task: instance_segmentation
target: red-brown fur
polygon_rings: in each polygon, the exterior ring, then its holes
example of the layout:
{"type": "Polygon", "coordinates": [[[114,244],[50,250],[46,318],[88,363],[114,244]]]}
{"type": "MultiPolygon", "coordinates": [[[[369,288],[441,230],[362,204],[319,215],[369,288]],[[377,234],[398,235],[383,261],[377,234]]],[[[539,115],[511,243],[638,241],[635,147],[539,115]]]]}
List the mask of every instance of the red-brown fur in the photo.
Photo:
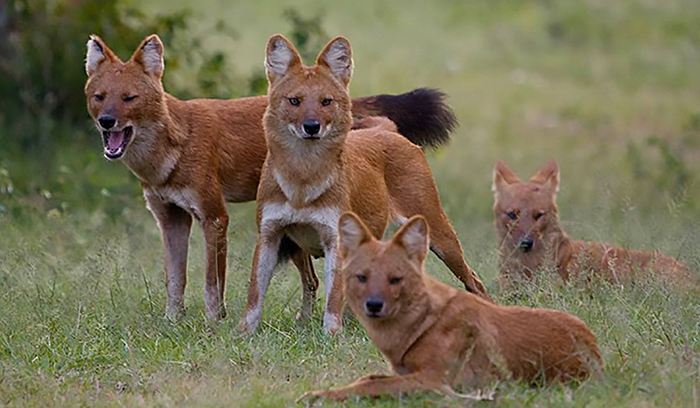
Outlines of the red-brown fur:
{"type": "Polygon", "coordinates": [[[353,213],[345,213],[339,220],[339,247],[343,259],[342,272],[349,306],[390,365],[393,375],[371,375],[363,377],[345,387],[309,392],[301,398],[343,400],[354,395],[365,396],[394,395],[417,391],[434,391],[450,395],[457,395],[454,390],[477,387],[495,379],[515,379],[531,383],[542,383],[583,379],[602,370],[603,362],[594,336],[582,321],[570,314],[554,310],[497,305],[439,282],[425,273],[424,264],[429,245],[429,226],[422,216],[413,217],[388,241],[378,241],[367,226],[353,213]]]}
{"type": "Polygon", "coordinates": [[[555,161],[551,161],[541,169],[528,181],[522,181],[504,162],[498,161],[494,170],[493,188],[495,199],[493,210],[499,240],[501,279],[502,285],[508,285],[514,279],[531,277],[534,272],[542,268],[554,268],[564,280],[577,277],[583,273],[589,271],[612,282],[619,282],[627,280],[640,271],[651,270],[656,276],[673,283],[686,283],[692,280],[690,271],[685,265],[672,258],[655,251],[642,251],[625,249],[598,242],[586,242],[569,238],[560,225],[556,197],[559,185],[559,168],[555,161]],[[529,239],[533,245],[519,245],[529,239]]]}
{"type": "MultiPolygon", "coordinates": [[[[121,130],[131,126],[131,137],[122,148],[110,149],[105,139],[105,155],[112,159],[121,159],[141,182],[148,207],[158,222],[164,243],[168,300],[165,314],[175,320],[184,312],[184,296],[189,235],[193,218],[202,226],[206,243],[205,295],[206,315],[214,320],[224,316],[224,301],[228,218],[225,202],[243,202],[255,199],[261,168],[267,152],[261,120],[267,105],[267,97],[263,96],[230,100],[198,99],[182,101],[164,91],[161,81],[164,69],[163,58],[163,45],[156,34],[146,37],[126,63],[119,59],[98,36],[89,39],[86,66],[88,77],[85,88],[88,110],[102,135],[104,131],[98,120],[110,116],[116,121],[109,138],[128,134],[121,130]]],[[[300,269],[304,284],[304,305],[311,305],[318,282],[309,257],[290,243],[286,252],[300,269]]],[[[355,101],[359,114],[392,114],[373,103],[372,96],[355,101]]],[[[300,317],[307,317],[311,310],[303,309],[300,317]]],[[[417,137],[422,129],[410,128],[417,137]]],[[[434,92],[431,96],[439,102],[439,94],[434,92]]]]}
{"type": "Polygon", "coordinates": [[[252,269],[246,313],[240,324],[242,330],[253,331],[260,322],[264,295],[278,261],[276,254],[283,237],[288,237],[301,247],[317,256],[325,256],[326,310],[323,327],[330,333],[341,328],[342,280],[335,279],[337,260],[337,219],[343,211],[352,210],[359,214],[375,234],[381,235],[391,220],[400,222],[415,214],[424,214],[434,230],[433,249],[470,291],[488,298],[485,288],[465,261],[456,234],[441,207],[436,187],[422,150],[400,134],[386,120],[376,119],[372,128],[350,131],[352,122],[348,89],[352,68],[350,43],[340,36],[328,43],[313,66],[305,66],[293,45],[279,34],[268,41],[266,65],[269,82],[269,105],[263,120],[269,149],[263,169],[259,188],[257,217],[259,233],[252,269]],[[317,133],[308,134],[305,123],[318,124],[317,133]]]}

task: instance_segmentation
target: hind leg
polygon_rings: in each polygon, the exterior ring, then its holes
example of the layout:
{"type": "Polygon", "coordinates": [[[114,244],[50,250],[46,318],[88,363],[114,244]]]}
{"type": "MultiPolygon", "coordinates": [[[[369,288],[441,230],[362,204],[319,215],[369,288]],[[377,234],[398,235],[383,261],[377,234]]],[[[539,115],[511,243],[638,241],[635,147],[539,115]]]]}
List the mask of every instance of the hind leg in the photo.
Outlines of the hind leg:
{"type": "Polygon", "coordinates": [[[399,217],[403,222],[403,220],[419,214],[423,215],[426,219],[430,228],[430,249],[451,271],[464,285],[467,290],[485,299],[491,300],[484,285],[476,273],[464,260],[463,250],[455,232],[441,208],[436,208],[420,210],[406,211],[399,217]]]}
{"type": "Polygon", "coordinates": [[[302,305],[296,317],[297,321],[307,321],[311,318],[316,297],[317,290],[319,285],[319,281],[314,269],[311,257],[308,253],[299,249],[292,254],[291,258],[300,273],[302,285],[302,305]]]}
{"type": "Polygon", "coordinates": [[[441,206],[437,189],[435,185],[427,162],[421,150],[411,146],[411,148],[400,147],[393,153],[398,159],[387,162],[389,165],[385,174],[387,186],[389,190],[394,211],[395,218],[408,218],[420,214],[426,218],[430,228],[430,248],[465,286],[467,290],[490,301],[490,297],[478,276],[465,262],[461,245],[454,230],[441,206]],[[411,170],[406,172],[405,163],[411,163],[411,170]]]}
{"type": "Polygon", "coordinates": [[[430,233],[430,248],[446,265],[465,286],[467,290],[486,299],[491,300],[485,287],[474,270],[465,262],[462,248],[455,231],[440,207],[439,213],[432,216],[425,215],[431,230],[430,233]]]}

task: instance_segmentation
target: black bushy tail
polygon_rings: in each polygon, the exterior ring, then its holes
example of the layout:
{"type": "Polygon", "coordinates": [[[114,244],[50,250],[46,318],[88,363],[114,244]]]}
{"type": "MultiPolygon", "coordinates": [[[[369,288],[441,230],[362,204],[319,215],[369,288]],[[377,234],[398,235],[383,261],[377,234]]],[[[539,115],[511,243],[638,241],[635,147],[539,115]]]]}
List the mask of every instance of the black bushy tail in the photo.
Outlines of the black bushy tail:
{"type": "Polygon", "coordinates": [[[451,132],[457,127],[458,123],[453,111],[445,102],[446,95],[438,89],[420,88],[398,95],[391,95],[385,94],[353,99],[353,114],[360,117],[369,116],[386,116],[395,123],[399,132],[415,144],[425,147],[436,147],[445,144],[449,141],[451,132]]]}

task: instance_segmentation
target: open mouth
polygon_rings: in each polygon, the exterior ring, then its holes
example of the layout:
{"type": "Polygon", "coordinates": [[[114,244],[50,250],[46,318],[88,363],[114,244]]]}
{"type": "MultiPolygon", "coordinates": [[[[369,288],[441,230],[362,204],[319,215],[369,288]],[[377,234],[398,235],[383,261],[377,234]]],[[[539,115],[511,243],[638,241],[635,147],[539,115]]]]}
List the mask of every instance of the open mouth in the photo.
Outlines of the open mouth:
{"type": "Polygon", "coordinates": [[[104,155],[107,159],[114,160],[118,159],[122,157],[133,135],[133,126],[127,126],[118,131],[112,130],[104,131],[102,132],[104,148],[104,155]]]}
{"type": "Polygon", "coordinates": [[[320,138],[320,136],[316,135],[311,135],[303,134],[302,137],[302,139],[307,140],[319,140],[320,138]]]}

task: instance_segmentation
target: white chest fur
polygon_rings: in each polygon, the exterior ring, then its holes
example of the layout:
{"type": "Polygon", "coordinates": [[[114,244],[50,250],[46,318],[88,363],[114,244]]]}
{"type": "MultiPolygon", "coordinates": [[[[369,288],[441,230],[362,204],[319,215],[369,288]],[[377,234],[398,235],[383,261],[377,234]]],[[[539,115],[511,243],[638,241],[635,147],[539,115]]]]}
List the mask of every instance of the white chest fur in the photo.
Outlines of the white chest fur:
{"type": "Polygon", "coordinates": [[[197,219],[199,220],[203,219],[203,214],[199,200],[199,196],[195,190],[190,188],[158,187],[160,188],[150,188],[144,191],[147,200],[156,199],[164,203],[173,204],[185,210],[197,219]]]}
{"type": "Polygon", "coordinates": [[[294,208],[288,203],[273,203],[264,203],[261,216],[261,230],[266,231],[274,230],[278,231],[282,230],[290,236],[297,244],[314,253],[329,245],[333,245],[337,235],[337,225],[340,214],[340,210],[336,207],[316,207],[294,208]]]}
{"type": "Polygon", "coordinates": [[[289,181],[282,173],[275,169],[272,173],[278,185],[287,199],[296,201],[297,202],[301,201],[304,204],[308,204],[317,199],[331,187],[335,184],[337,176],[335,172],[329,174],[324,178],[316,183],[309,185],[299,186],[289,181]]]}

